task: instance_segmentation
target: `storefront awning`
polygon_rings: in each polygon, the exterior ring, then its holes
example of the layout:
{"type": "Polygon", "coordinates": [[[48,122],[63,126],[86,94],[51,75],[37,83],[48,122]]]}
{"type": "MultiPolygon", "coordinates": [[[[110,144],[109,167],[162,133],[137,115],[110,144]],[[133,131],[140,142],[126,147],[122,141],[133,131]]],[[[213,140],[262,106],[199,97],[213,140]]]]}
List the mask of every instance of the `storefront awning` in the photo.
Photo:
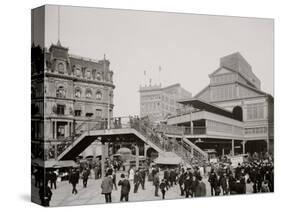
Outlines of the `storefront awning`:
{"type": "Polygon", "coordinates": [[[154,163],[164,165],[177,165],[183,162],[181,158],[174,153],[172,152],[166,152],[163,154],[159,155],[159,157],[154,160],[154,163]]]}

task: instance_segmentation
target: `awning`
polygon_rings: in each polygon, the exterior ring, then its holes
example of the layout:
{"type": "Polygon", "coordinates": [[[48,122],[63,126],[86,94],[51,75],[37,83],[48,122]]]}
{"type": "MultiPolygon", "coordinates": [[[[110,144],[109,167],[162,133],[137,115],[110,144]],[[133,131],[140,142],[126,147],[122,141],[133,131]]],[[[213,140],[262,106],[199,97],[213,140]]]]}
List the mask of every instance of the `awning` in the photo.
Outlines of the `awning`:
{"type": "Polygon", "coordinates": [[[43,167],[46,168],[59,168],[72,167],[76,167],[79,165],[77,164],[72,160],[59,161],[53,160],[42,161],[41,159],[34,159],[36,160],[32,160],[32,165],[37,166],[43,167]]]}
{"type": "Polygon", "coordinates": [[[186,105],[191,105],[193,107],[197,109],[206,111],[217,114],[230,118],[235,119],[235,117],[230,111],[226,110],[225,109],[213,104],[209,103],[206,102],[200,99],[196,99],[190,98],[192,99],[182,100],[181,100],[177,102],[186,105]]]}
{"type": "Polygon", "coordinates": [[[158,164],[167,165],[177,165],[183,162],[183,160],[178,156],[174,153],[172,152],[165,152],[164,154],[160,154],[154,161],[154,163],[158,164]]]}

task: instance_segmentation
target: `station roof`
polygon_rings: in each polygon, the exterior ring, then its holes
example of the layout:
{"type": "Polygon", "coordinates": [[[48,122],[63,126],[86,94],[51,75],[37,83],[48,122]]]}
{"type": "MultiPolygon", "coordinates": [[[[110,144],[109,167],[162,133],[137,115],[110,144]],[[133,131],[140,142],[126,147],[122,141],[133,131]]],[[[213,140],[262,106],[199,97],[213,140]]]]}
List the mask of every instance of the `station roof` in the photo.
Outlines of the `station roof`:
{"type": "Polygon", "coordinates": [[[196,109],[207,111],[213,113],[224,116],[230,118],[240,121],[241,120],[236,119],[233,114],[229,111],[222,108],[216,105],[209,103],[206,102],[200,99],[196,99],[192,98],[190,99],[182,100],[178,101],[178,103],[186,105],[190,105],[196,109]]]}

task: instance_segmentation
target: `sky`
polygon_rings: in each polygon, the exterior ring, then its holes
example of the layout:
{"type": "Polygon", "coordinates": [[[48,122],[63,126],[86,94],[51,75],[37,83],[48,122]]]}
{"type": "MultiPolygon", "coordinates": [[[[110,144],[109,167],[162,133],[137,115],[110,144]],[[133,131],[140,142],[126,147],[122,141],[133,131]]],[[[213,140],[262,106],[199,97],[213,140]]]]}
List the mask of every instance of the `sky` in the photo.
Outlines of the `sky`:
{"type": "Polygon", "coordinates": [[[114,91],[114,116],[139,115],[139,89],[140,85],[148,84],[151,77],[152,84],[160,83],[164,86],[176,83],[180,83],[182,87],[191,92],[193,96],[209,84],[209,75],[219,67],[219,58],[235,52],[240,52],[252,67],[253,72],[261,81],[261,90],[273,95],[274,89],[274,24],[273,19],[248,18],[220,16],[200,15],[177,13],[106,9],[83,7],[60,6],[60,18],[58,18],[58,6],[46,6],[45,37],[45,47],[49,48],[52,43],[56,44],[59,38],[62,45],[69,48],[69,53],[99,60],[106,54],[106,58],[110,61],[110,68],[114,73],[113,79],[116,87],[114,91]],[[161,65],[161,72],[158,71],[161,65]],[[146,70],[146,76],[143,75],[146,70]]]}

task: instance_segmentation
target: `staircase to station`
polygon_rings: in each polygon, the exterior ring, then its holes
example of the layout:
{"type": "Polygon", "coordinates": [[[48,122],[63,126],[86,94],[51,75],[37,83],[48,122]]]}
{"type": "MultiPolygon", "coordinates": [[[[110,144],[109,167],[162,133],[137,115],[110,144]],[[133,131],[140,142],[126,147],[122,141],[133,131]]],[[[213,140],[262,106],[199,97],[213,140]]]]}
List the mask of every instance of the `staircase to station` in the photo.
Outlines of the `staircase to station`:
{"type": "Polygon", "coordinates": [[[165,133],[161,132],[156,128],[145,121],[137,118],[129,117],[124,117],[120,118],[115,118],[111,120],[110,129],[107,129],[108,127],[106,122],[94,122],[90,120],[84,122],[76,127],[74,133],[61,142],[60,146],[57,149],[57,160],[72,160],[76,158],[80,154],[92,143],[102,137],[117,135],[126,135],[130,134],[135,136],[154,149],[160,154],[171,151],[175,153],[185,162],[190,164],[195,161],[197,162],[201,162],[207,159],[207,154],[202,150],[186,138],[182,137],[180,141],[169,137],[165,135],[165,133]]]}

